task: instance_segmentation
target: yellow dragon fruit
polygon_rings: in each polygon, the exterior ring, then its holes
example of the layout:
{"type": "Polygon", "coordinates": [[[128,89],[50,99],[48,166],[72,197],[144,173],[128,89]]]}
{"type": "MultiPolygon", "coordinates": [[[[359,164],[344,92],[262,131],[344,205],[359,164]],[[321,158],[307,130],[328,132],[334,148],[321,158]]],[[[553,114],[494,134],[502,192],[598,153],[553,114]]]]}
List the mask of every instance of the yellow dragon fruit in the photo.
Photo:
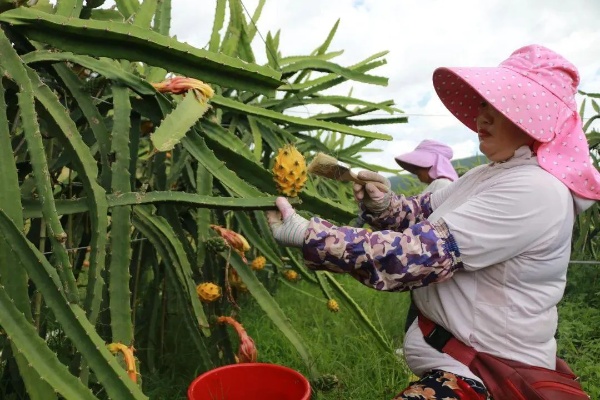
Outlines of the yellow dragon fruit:
{"type": "Polygon", "coordinates": [[[217,300],[221,295],[221,289],[218,285],[209,282],[205,282],[200,284],[196,287],[196,291],[200,299],[204,302],[213,302],[217,300]]]}
{"type": "Polygon", "coordinates": [[[283,274],[285,278],[286,279],[291,282],[293,282],[297,281],[299,277],[297,272],[293,270],[286,270],[283,274]]]}
{"type": "Polygon", "coordinates": [[[280,193],[290,197],[296,197],[304,186],[307,176],[306,162],[302,154],[292,145],[288,144],[280,148],[274,162],[273,170],[274,180],[280,193]]]}
{"type": "Polygon", "coordinates": [[[251,266],[252,270],[258,271],[264,269],[264,268],[266,264],[266,258],[263,256],[258,256],[252,261],[251,266]]]}
{"type": "Polygon", "coordinates": [[[247,292],[248,290],[247,285],[243,282],[238,273],[234,269],[230,269],[228,275],[228,280],[231,287],[235,288],[241,292],[247,292]]]}

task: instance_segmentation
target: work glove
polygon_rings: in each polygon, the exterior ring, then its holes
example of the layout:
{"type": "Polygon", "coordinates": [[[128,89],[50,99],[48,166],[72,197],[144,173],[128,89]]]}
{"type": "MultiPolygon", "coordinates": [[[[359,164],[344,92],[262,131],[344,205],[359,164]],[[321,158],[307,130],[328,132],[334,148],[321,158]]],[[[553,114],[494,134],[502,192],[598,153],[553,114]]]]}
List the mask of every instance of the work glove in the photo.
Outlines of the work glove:
{"type": "Polygon", "coordinates": [[[369,212],[375,214],[379,214],[388,208],[390,204],[392,192],[391,189],[391,185],[388,179],[373,171],[364,170],[357,173],[358,178],[366,182],[366,184],[355,183],[353,187],[354,195],[357,202],[362,203],[365,209],[369,212]],[[383,184],[389,188],[387,192],[382,191],[374,184],[371,182],[378,182],[383,184]]]}
{"type": "Polygon", "coordinates": [[[274,237],[277,242],[283,246],[296,247],[302,247],[304,243],[304,237],[309,225],[309,221],[297,214],[286,198],[282,197],[277,197],[276,202],[279,211],[267,211],[267,218],[274,237]]]}

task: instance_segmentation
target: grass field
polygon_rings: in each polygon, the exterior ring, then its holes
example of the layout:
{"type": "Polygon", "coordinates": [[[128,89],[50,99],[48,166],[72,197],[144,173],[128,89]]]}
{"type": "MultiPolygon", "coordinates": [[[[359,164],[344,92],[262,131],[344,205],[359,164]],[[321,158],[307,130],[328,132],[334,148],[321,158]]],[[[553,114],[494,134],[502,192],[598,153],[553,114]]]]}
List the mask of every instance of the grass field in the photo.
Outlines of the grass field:
{"type": "MultiPolygon", "coordinates": [[[[314,364],[320,373],[336,375],[340,383],[336,388],[328,392],[317,392],[312,400],[390,400],[408,384],[409,374],[404,365],[392,352],[384,353],[371,335],[344,303],[340,302],[340,313],[330,312],[318,287],[305,281],[300,281],[294,284],[280,283],[274,295],[281,307],[304,340],[314,358],[314,364]]],[[[600,294],[596,289],[600,273],[600,269],[588,268],[573,268],[564,301],[560,304],[559,355],[567,360],[581,379],[583,386],[594,399],[600,399],[600,333],[600,294]]],[[[404,320],[409,298],[407,293],[385,293],[366,288],[348,276],[336,276],[344,288],[364,310],[394,349],[401,344],[404,320]]],[[[295,350],[248,294],[239,299],[241,307],[240,318],[249,334],[253,337],[258,349],[260,362],[268,362],[288,366],[308,376],[308,369],[295,350]]],[[[172,400],[185,398],[185,391],[190,380],[179,368],[194,360],[174,360],[174,368],[170,379],[165,380],[165,374],[160,377],[144,376],[145,386],[151,399],[172,400]]],[[[232,333],[233,344],[237,347],[237,339],[232,333]]]]}
{"type": "MultiPolygon", "coordinates": [[[[390,352],[385,354],[375,342],[373,337],[347,308],[344,303],[340,303],[340,313],[333,313],[328,310],[319,289],[314,285],[302,281],[295,284],[296,291],[286,285],[280,286],[275,296],[284,311],[306,342],[315,360],[316,368],[323,374],[336,374],[341,384],[335,389],[326,393],[318,393],[315,399],[323,400],[346,399],[390,399],[405,387],[409,376],[405,366],[390,352]],[[300,290],[309,294],[315,298],[300,292],[300,290]]],[[[405,317],[409,296],[405,293],[390,293],[378,292],[363,286],[350,277],[342,276],[339,281],[370,317],[375,325],[395,348],[401,344],[405,317]]],[[[296,352],[272,325],[257,306],[250,304],[243,311],[244,324],[258,345],[260,361],[278,363],[292,367],[306,374],[308,372],[296,352]]]]}

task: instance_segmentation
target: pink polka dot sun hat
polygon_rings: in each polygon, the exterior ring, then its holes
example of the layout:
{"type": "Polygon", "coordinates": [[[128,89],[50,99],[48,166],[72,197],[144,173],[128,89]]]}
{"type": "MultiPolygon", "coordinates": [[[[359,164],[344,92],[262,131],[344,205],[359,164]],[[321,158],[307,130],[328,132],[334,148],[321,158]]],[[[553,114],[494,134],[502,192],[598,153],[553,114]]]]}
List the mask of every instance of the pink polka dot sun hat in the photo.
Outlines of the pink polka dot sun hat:
{"type": "Polygon", "coordinates": [[[539,45],[530,45],[518,49],[497,67],[437,68],[433,75],[434,88],[444,105],[467,127],[476,132],[476,120],[479,104],[484,100],[536,140],[535,149],[540,166],[560,180],[573,192],[584,198],[600,200],[600,175],[591,160],[587,140],[584,133],[575,98],[579,81],[579,75],[576,67],[564,58],[551,50],[539,45]]]}

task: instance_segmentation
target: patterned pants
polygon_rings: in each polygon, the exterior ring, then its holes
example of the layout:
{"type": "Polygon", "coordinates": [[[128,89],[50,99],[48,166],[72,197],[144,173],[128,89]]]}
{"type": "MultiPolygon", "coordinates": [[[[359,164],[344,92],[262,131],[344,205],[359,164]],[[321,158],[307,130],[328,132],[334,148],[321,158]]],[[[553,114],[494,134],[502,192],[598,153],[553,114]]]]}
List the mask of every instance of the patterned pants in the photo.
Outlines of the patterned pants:
{"type": "Polygon", "coordinates": [[[491,400],[487,391],[481,383],[472,379],[461,377],[451,373],[439,370],[434,370],[419,380],[413,383],[396,397],[393,400],[491,400]]]}

